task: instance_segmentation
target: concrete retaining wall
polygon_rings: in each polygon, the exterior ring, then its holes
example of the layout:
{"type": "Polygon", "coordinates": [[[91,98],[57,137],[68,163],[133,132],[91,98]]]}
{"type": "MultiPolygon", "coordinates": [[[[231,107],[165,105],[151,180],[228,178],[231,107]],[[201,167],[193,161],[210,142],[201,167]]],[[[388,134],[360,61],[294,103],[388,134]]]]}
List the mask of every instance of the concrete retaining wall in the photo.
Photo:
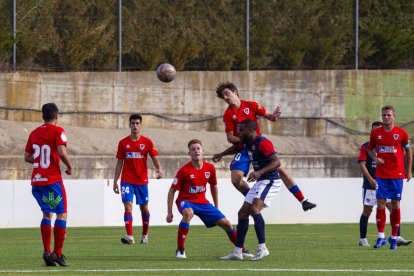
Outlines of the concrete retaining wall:
{"type": "MultiPolygon", "coordinates": [[[[397,108],[398,122],[403,123],[413,120],[411,109],[414,103],[414,71],[363,71],[304,71],[178,72],[176,79],[172,82],[167,84],[158,81],[154,72],[111,72],[43,73],[30,73],[0,74],[0,107],[40,109],[42,104],[51,101],[56,102],[62,111],[93,112],[110,112],[127,113],[136,112],[156,114],[182,120],[200,119],[222,115],[226,104],[215,96],[215,88],[218,82],[230,80],[237,84],[241,98],[258,101],[271,111],[277,104],[283,108],[283,116],[291,120],[282,119],[277,125],[264,122],[262,129],[265,134],[312,136],[343,133],[338,127],[320,118],[328,118],[346,126],[362,131],[369,131],[371,121],[379,118],[380,107],[386,104],[392,104],[397,108]],[[311,120],[302,118],[316,118],[311,120]]],[[[128,115],[108,114],[78,114],[61,115],[61,124],[94,127],[124,127],[128,115]]],[[[167,120],[154,116],[148,116],[144,124],[153,127],[185,129],[198,129],[222,131],[223,126],[220,119],[195,123],[189,123],[167,120]]],[[[40,121],[39,113],[30,110],[20,111],[2,109],[0,113],[0,119],[31,121],[40,121]]],[[[409,131],[414,130],[414,126],[409,126],[409,131]]]]}

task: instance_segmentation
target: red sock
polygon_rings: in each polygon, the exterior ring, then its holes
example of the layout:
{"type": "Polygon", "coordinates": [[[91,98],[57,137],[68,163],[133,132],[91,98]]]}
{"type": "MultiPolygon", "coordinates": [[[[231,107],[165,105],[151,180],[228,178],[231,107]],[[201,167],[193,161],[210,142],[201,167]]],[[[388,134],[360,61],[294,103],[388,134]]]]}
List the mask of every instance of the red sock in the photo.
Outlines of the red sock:
{"type": "Polygon", "coordinates": [[[385,208],[381,209],[377,208],[376,217],[377,231],[383,233],[384,233],[385,229],[386,217],[385,208]]]}
{"type": "Polygon", "coordinates": [[[297,199],[300,203],[301,202],[305,199],[303,195],[301,190],[300,189],[297,185],[293,185],[295,186],[292,186],[289,190],[297,199]]]}
{"type": "Polygon", "coordinates": [[[62,255],[62,250],[63,246],[66,236],[66,221],[62,220],[57,220],[55,221],[54,230],[54,250],[57,255],[60,256],[62,255]]]}
{"type": "Polygon", "coordinates": [[[124,218],[125,228],[128,236],[133,236],[133,219],[132,212],[124,212],[124,218]]]}
{"type": "Polygon", "coordinates": [[[233,229],[229,231],[226,231],[229,238],[231,242],[235,245],[236,243],[237,232],[233,226],[233,229]]]}
{"type": "Polygon", "coordinates": [[[390,216],[392,231],[392,236],[394,236],[394,237],[398,235],[398,231],[400,224],[401,217],[400,208],[396,209],[393,209],[390,216]]]}
{"type": "Polygon", "coordinates": [[[40,229],[41,231],[42,240],[44,248],[44,252],[51,253],[50,244],[51,246],[51,238],[52,232],[51,221],[47,219],[43,219],[41,223],[40,229]]]}
{"type": "Polygon", "coordinates": [[[150,217],[150,213],[149,212],[147,213],[142,215],[142,224],[143,226],[142,235],[146,235],[148,234],[149,224],[150,217]]]}
{"type": "Polygon", "coordinates": [[[189,225],[188,223],[180,222],[178,230],[177,241],[177,249],[182,250],[184,250],[185,241],[187,234],[188,236],[189,229],[189,225]]]}

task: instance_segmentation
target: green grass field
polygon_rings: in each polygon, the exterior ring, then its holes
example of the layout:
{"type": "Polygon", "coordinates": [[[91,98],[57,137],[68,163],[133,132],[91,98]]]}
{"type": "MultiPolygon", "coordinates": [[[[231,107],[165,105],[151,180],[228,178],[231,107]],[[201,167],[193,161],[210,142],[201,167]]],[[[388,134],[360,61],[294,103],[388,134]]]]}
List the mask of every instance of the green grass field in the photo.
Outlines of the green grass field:
{"type": "MultiPolygon", "coordinates": [[[[187,259],[175,259],[177,226],[159,227],[150,227],[150,241],[148,245],[135,244],[131,246],[121,244],[120,239],[124,234],[124,227],[68,228],[64,251],[70,266],[65,268],[45,266],[42,259],[42,248],[39,228],[19,229],[0,229],[0,274],[41,274],[50,273],[57,275],[87,274],[92,275],[136,274],[147,275],[209,275],[216,273],[230,275],[239,274],[273,274],[280,273],[292,275],[350,274],[359,275],[371,275],[379,272],[399,274],[414,274],[414,244],[404,247],[399,247],[397,251],[391,251],[388,246],[378,249],[358,247],[358,224],[301,224],[297,225],[268,225],[266,229],[267,243],[271,255],[260,261],[219,261],[218,257],[227,254],[233,247],[223,230],[217,227],[210,229],[199,226],[191,226],[186,243],[186,251],[187,259]]],[[[254,253],[256,246],[256,238],[251,224],[245,246],[254,253]]],[[[403,224],[404,238],[410,239],[414,238],[414,224],[403,224]]],[[[369,225],[369,240],[372,246],[376,238],[375,225],[369,225]]],[[[140,228],[136,227],[135,232],[140,234],[140,228]]]]}

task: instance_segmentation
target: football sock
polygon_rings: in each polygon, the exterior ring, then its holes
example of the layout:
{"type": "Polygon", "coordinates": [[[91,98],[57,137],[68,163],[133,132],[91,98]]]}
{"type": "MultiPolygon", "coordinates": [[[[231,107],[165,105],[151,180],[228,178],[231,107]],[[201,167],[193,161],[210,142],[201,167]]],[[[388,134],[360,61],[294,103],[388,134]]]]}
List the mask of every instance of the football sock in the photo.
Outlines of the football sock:
{"type": "Polygon", "coordinates": [[[367,237],[367,233],[368,223],[369,217],[367,217],[363,215],[361,215],[359,224],[360,232],[360,238],[363,239],[367,237]]]}
{"type": "Polygon", "coordinates": [[[377,229],[379,233],[384,233],[385,228],[386,218],[385,208],[381,209],[377,208],[376,217],[376,219],[377,229]]]}
{"type": "Polygon", "coordinates": [[[143,226],[142,235],[148,235],[149,223],[150,218],[150,214],[149,212],[142,215],[142,224],[143,226]]]}
{"type": "Polygon", "coordinates": [[[50,246],[51,244],[51,237],[52,233],[51,220],[45,218],[43,219],[42,219],[40,227],[43,245],[44,247],[44,251],[50,254],[51,252],[50,246]]]}
{"type": "Polygon", "coordinates": [[[56,219],[54,227],[54,250],[58,256],[61,256],[62,254],[62,250],[64,242],[66,235],[66,222],[67,221],[63,220],[56,219]]]}
{"type": "Polygon", "coordinates": [[[186,223],[181,221],[179,225],[178,231],[177,242],[177,249],[182,250],[184,250],[185,241],[187,234],[188,236],[189,228],[189,223],[186,223]]]}
{"type": "Polygon", "coordinates": [[[298,201],[302,203],[305,199],[302,193],[302,192],[298,186],[298,185],[295,184],[295,185],[290,188],[289,191],[296,197],[298,201]]]}
{"type": "Polygon", "coordinates": [[[124,220],[126,232],[128,236],[133,236],[133,219],[132,212],[124,212],[124,220]]]}
{"type": "Polygon", "coordinates": [[[395,237],[398,235],[398,230],[400,223],[401,216],[400,209],[400,208],[396,209],[393,209],[391,213],[391,220],[392,236],[395,237]]]}
{"type": "Polygon", "coordinates": [[[243,247],[245,240],[246,235],[249,227],[249,219],[239,219],[238,221],[237,230],[236,247],[243,248],[243,247]]]}
{"type": "Polygon", "coordinates": [[[234,245],[236,245],[237,232],[234,227],[229,231],[226,231],[227,234],[229,238],[234,245]]]}
{"type": "Polygon", "coordinates": [[[401,235],[401,224],[398,229],[398,233],[397,236],[400,237],[401,235]]]}
{"type": "Polygon", "coordinates": [[[265,243],[265,223],[261,213],[259,213],[252,216],[254,220],[254,227],[256,232],[257,240],[258,238],[258,243],[261,244],[265,243]]]}

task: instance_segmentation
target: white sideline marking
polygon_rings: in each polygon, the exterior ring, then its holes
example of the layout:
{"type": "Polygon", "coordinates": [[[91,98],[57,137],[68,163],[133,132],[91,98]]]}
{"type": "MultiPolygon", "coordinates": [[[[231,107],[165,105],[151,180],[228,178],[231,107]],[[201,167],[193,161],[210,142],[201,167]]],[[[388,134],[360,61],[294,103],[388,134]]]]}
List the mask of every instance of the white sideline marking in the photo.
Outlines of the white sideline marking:
{"type": "Polygon", "coordinates": [[[239,268],[184,268],[160,269],[55,269],[51,268],[53,269],[43,270],[0,270],[0,273],[39,273],[44,272],[48,273],[53,272],[115,272],[157,272],[180,271],[185,271],[189,272],[194,271],[241,271],[264,272],[325,272],[329,273],[330,272],[334,273],[339,272],[357,273],[366,272],[371,272],[388,273],[392,272],[407,273],[414,273],[414,269],[386,269],[382,270],[378,269],[289,269],[267,268],[258,269],[248,268],[239,269],[239,268]]]}

